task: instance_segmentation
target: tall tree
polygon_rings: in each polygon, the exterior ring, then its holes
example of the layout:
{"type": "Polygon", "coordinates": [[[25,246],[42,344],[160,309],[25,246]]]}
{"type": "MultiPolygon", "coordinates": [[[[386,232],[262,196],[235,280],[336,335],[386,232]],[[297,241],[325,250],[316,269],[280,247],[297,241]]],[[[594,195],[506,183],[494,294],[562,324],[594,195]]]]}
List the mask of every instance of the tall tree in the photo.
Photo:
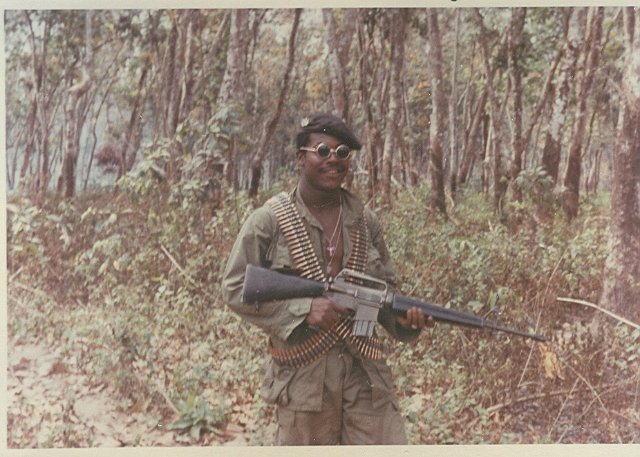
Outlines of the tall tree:
{"type": "Polygon", "coordinates": [[[454,50],[451,71],[451,90],[449,104],[449,137],[450,153],[451,157],[450,162],[450,184],[452,191],[452,198],[455,193],[459,179],[459,170],[460,166],[459,153],[456,134],[457,130],[457,108],[458,104],[457,83],[459,62],[460,22],[460,13],[461,9],[456,9],[455,17],[454,44],[454,50]]]}
{"type": "Polygon", "coordinates": [[[24,17],[29,30],[28,36],[31,47],[31,76],[27,86],[29,91],[28,98],[30,106],[25,128],[19,130],[24,136],[23,143],[25,147],[20,175],[20,186],[24,187],[29,182],[28,190],[38,193],[44,192],[48,187],[51,175],[50,164],[49,136],[51,128],[50,112],[56,110],[61,101],[56,87],[47,87],[50,83],[47,68],[48,52],[51,39],[51,31],[55,20],[51,12],[43,12],[37,13],[25,11],[20,14],[24,17]],[[33,164],[31,164],[35,152],[38,156],[36,162],[39,166],[33,180],[24,180],[33,164]],[[41,40],[36,37],[32,16],[39,13],[36,17],[43,32],[41,40]]]}
{"type": "Polygon", "coordinates": [[[356,24],[359,56],[358,61],[360,103],[364,112],[365,132],[366,167],[368,174],[367,188],[369,201],[373,199],[376,193],[379,177],[379,158],[380,131],[374,118],[373,93],[372,74],[376,65],[374,61],[375,48],[374,43],[374,27],[373,12],[368,9],[358,9],[358,19],[356,24]]]}
{"type": "Polygon", "coordinates": [[[77,161],[80,148],[80,136],[86,117],[87,93],[91,86],[92,80],[92,27],[91,20],[93,11],[89,10],[85,14],[85,48],[80,79],[77,83],[67,88],[67,99],[65,107],[64,152],[61,175],[58,183],[58,191],[63,193],[65,197],[69,198],[75,195],[77,161]]]}
{"type": "Polygon", "coordinates": [[[513,197],[515,201],[521,201],[522,197],[522,193],[518,186],[514,182],[522,170],[523,157],[524,151],[523,128],[523,96],[521,58],[520,57],[522,45],[523,33],[526,15],[526,8],[512,8],[512,19],[509,31],[508,40],[508,63],[510,80],[512,87],[512,101],[513,131],[511,139],[512,157],[510,172],[510,178],[513,185],[513,197]]]}
{"type": "Polygon", "coordinates": [[[470,177],[474,162],[479,154],[475,151],[482,151],[482,146],[478,145],[478,140],[480,129],[486,108],[487,92],[485,88],[481,94],[473,112],[469,125],[465,132],[465,138],[463,150],[461,155],[462,159],[460,170],[457,174],[458,180],[457,184],[464,184],[470,177]]]}
{"type": "Polygon", "coordinates": [[[584,41],[583,52],[584,61],[582,74],[580,79],[576,110],[564,181],[563,203],[566,216],[570,220],[577,216],[579,205],[579,193],[582,163],[583,145],[588,116],[588,104],[595,74],[598,65],[600,54],[600,43],[602,34],[603,8],[589,8],[588,12],[586,37],[584,41]]]}
{"type": "Polygon", "coordinates": [[[431,85],[431,112],[430,135],[430,166],[432,186],[431,191],[430,208],[446,217],[446,205],[444,187],[444,172],[443,168],[444,142],[447,133],[446,122],[447,118],[445,90],[443,76],[442,42],[438,20],[438,14],[436,9],[430,8],[427,10],[428,24],[427,56],[431,85]]]}
{"type": "Polygon", "coordinates": [[[392,202],[391,187],[394,154],[399,143],[398,139],[401,132],[402,108],[402,76],[404,64],[404,51],[405,33],[407,18],[407,11],[402,9],[390,10],[390,37],[391,43],[390,56],[389,91],[388,106],[386,118],[386,128],[382,158],[382,178],[383,202],[386,206],[390,206],[392,202]]]}
{"type": "Polygon", "coordinates": [[[336,22],[333,9],[323,9],[322,12],[325,25],[325,39],[329,50],[328,59],[328,67],[330,76],[331,88],[331,95],[333,102],[335,113],[350,125],[350,116],[348,84],[346,80],[346,74],[349,58],[349,51],[355,30],[354,24],[358,15],[358,11],[354,9],[348,9],[342,10],[342,18],[339,25],[336,22]]]}
{"type": "Polygon", "coordinates": [[[507,178],[503,162],[502,141],[502,115],[494,78],[497,62],[504,51],[507,42],[505,37],[498,47],[497,53],[493,59],[489,48],[489,37],[495,33],[488,30],[484,23],[484,19],[479,10],[474,9],[475,19],[479,29],[479,37],[482,54],[485,81],[489,103],[489,132],[485,157],[485,174],[488,174],[489,160],[493,158],[492,170],[493,174],[494,208],[497,214],[502,214],[504,198],[507,188],[507,178]]]}
{"type": "Polygon", "coordinates": [[[288,43],[288,54],[287,65],[282,79],[282,83],[279,96],[276,104],[276,108],[271,117],[263,126],[262,131],[251,166],[251,180],[249,190],[249,196],[253,198],[257,196],[261,177],[264,158],[267,150],[267,147],[274,133],[282,112],[286,96],[289,90],[289,83],[294,63],[296,42],[296,37],[302,10],[297,8],[294,12],[293,22],[288,43]]]}
{"type": "Polygon", "coordinates": [[[542,168],[555,184],[558,178],[562,144],[562,138],[571,90],[570,81],[575,73],[578,55],[578,50],[572,34],[570,34],[570,22],[573,9],[563,9],[563,34],[564,38],[562,47],[561,69],[557,83],[554,89],[552,110],[546,130],[541,163],[542,168]]]}
{"type": "Polygon", "coordinates": [[[624,15],[626,46],[626,54],[621,97],[621,108],[613,157],[613,174],[611,208],[609,255],[606,262],[604,287],[601,299],[603,305],[640,323],[640,128],[640,8],[625,8],[624,15]]]}

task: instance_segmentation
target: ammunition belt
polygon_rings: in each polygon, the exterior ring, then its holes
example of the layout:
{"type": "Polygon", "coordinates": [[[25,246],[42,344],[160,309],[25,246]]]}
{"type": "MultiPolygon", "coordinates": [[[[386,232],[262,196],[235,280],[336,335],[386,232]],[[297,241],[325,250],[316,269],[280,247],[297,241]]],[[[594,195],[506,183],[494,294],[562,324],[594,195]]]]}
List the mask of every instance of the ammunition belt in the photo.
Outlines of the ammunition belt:
{"type": "Polygon", "coordinates": [[[296,208],[287,193],[282,192],[268,200],[266,204],[272,208],[278,221],[278,224],[286,240],[294,263],[299,270],[300,276],[325,282],[327,278],[322,269],[316,254],[313,249],[309,235],[296,208]]]}
{"type": "Polygon", "coordinates": [[[366,359],[379,360],[383,359],[383,347],[381,339],[376,336],[369,337],[357,336],[352,335],[353,319],[350,315],[344,317],[335,325],[331,329],[314,334],[302,343],[282,349],[275,348],[270,341],[268,348],[269,352],[277,364],[300,368],[312,362],[329,351],[338,341],[343,340],[350,342],[355,349],[366,359]]]}
{"type": "MultiPolygon", "coordinates": [[[[367,337],[352,335],[353,317],[349,314],[343,318],[329,330],[317,332],[302,343],[281,349],[275,348],[269,341],[269,351],[276,363],[298,368],[310,363],[326,353],[340,340],[345,340],[366,359],[379,360],[383,358],[383,349],[381,340],[377,336],[367,337]]],[[[284,237],[287,242],[292,258],[302,277],[324,281],[328,280],[322,269],[317,255],[314,250],[308,233],[296,208],[292,201],[292,196],[283,191],[266,202],[273,209],[284,237]]],[[[352,252],[346,264],[347,268],[362,272],[366,270],[369,238],[369,230],[363,213],[351,233],[353,244],[352,252]]]]}

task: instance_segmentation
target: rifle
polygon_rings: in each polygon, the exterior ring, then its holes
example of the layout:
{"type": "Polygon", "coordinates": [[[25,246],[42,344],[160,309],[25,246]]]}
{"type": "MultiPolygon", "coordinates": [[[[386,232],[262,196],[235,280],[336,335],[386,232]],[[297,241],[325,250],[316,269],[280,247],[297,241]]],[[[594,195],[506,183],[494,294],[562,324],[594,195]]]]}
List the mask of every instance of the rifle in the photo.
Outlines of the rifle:
{"type": "Polygon", "coordinates": [[[274,300],[283,300],[292,298],[325,296],[340,305],[355,312],[352,334],[356,336],[372,336],[378,313],[381,308],[390,308],[395,314],[401,314],[413,307],[421,308],[425,316],[431,316],[434,320],[456,325],[482,329],[485,328],[546,342],[546,336],[524,332],[503,326],[494,321],[458,310],[449,309],[392,292],[385,281],[348,269],[343,269],[333,280],[326,282],[303,278],[248,264],[245,273],[242,301],[247,304],[254,304],[274,300]]]}

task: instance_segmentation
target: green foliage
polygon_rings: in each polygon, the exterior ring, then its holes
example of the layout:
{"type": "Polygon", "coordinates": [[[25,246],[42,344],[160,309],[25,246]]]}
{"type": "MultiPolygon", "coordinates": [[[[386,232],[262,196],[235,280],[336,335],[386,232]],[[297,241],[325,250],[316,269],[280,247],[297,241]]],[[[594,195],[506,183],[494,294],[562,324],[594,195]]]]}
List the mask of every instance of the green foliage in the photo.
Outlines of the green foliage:
{"type": "MultiPolygon", "coordinates": [[[[259,394],[266,337],[222,306],[219,287],[222,269],[237,232],[253,206],[244,194],[222,189],[222,204],[212,212],[204,212],[198,179],[180,172],[184,160],[167,144],[148,152],[141,164],[121,180],[117,195],[87,195],[68,203],[51,199],[40,205],[23,198],[11,198],[8,205],[9,333],[12,338],[62,345],[80,370],[96,382],[108,383],[118,391],[121,410],[146,413],[198,444],[223,437],[228,423],[241,423],[252,444],[272,444],[275,419],[274,409],[263,402],[259,394]]],[[[536,329],[552,338],[548,349],[559,358],[563,378],[547,379],[542,352],[520,338],[439,324],[413,345],[399,345],[386,339],[400,403],[411,443],[498,443],[553,442],[563,433],[537,417],[537,407],[559,412],[552,398],[543,401],[540,392],[571,388],[578,372],[591,386],[637,377],[637,355],[640,351],[640,334],[621,325],[591,322],[588,311],[557,304],[555,297],[571,295],[595,301],[599,293],[606,250],[606,199],[583,201],[581,217],[569,226],[559,218],[541,226],[530,222],[539,175],[522,178],[526,196],[521,206],[507,208],[522,221],[519,225],[496,223],[489,203],[478,192],[460,191],[449,220],[441,220],[416,207],[416,201],[427,202],[428,188],[422,187],[401,194],[394,208],[381,217],[388,245],[400,271],[403,293],[481,315],[492,312],[503,323],[527,331],[536,329]],[[532,431],[521,426],[527,423],[537,424],[532,431]]],[[[576,398],[563,408],[568,420],[579,418],[590,397],[576,398]]],[[[282,180],[255,204],[293,183],[282,180]]],[[[64,431],[68,443],[78,443],[70,423],[64,431]]]]}
{"type": "Polygon", "coordinates": [[[167,426],[168,430],[177,430],[183,433],[189,433],[193,439],[199,440],[203,432],[210,432],[215,431],[215,428],[224,422],[225,411],[223,406],[224,402],[222,398],[218,398],[218,404],[212,409],[208,403],[200,398],[190,395],[187,399],[179,401],[176,407],[181,416],[178,419],[167,426]]]}

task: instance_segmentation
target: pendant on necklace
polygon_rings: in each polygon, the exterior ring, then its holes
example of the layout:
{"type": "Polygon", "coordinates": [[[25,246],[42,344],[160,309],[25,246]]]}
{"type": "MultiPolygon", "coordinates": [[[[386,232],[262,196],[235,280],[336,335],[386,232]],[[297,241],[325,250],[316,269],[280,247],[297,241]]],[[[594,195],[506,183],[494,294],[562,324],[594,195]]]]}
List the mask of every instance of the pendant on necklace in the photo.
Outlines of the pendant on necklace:
{"type": "Polygon", "coordinates": [[[328,246],[327,249],[328,253],[330,258],[333,258],[335,254],[336,248],[335,246],[328,246]]]}

